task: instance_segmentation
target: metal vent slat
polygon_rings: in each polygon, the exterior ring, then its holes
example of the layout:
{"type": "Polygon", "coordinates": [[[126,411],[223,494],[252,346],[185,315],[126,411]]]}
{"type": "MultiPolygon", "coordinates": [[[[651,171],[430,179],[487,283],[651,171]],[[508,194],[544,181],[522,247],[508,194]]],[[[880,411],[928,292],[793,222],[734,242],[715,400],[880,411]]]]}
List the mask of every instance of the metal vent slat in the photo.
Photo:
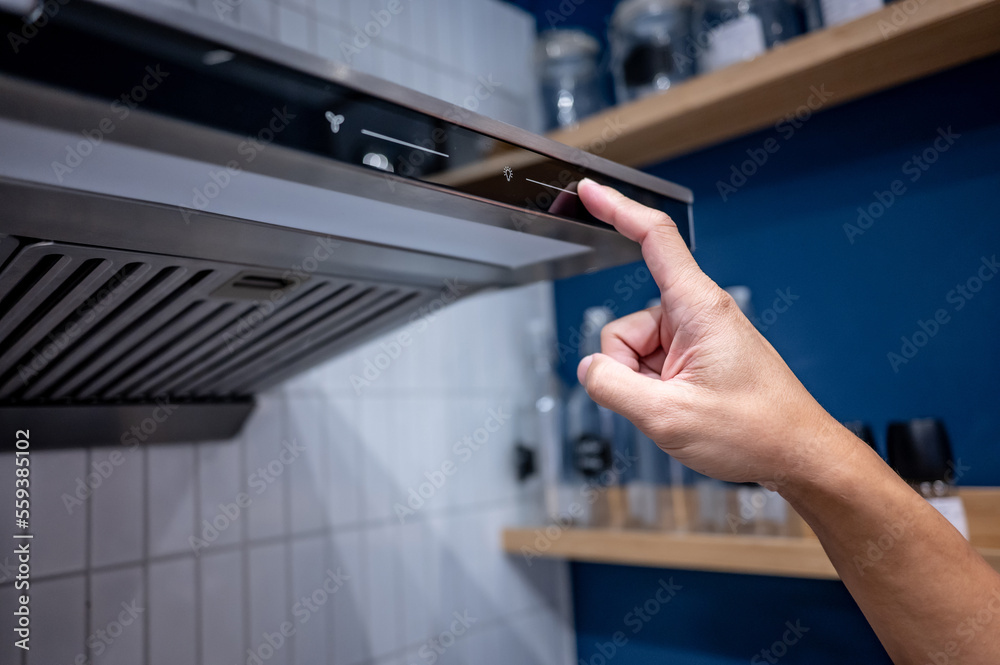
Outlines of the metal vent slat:
{"type": "Polygon", "coordinates": [[[285,320],[261,337],[253,347],[246,347],[239,349],[221,363],[214,367],[190,387],[189,390],[214,394],[228,394],[228,390],[215,388],[221,382],[226,381],[229,375],[248,365],[257,365],[276,349],[286,348],[297,343],[306,335],[316,330],[318,326],[334,326],[345,317],[351,316],[351,312],[365,305],[376,290],[372,287],[364,290],[352,289],[345,287],[317,304],[315,308],[285,320]],[[245,356],[253,352],[252,360],[248,360],[245,356]]]}
{"type": "Polygon", "coordinates": [[[333,340],[343,338],[388,315],[419,296],[419,292],[409,292],[389,303],[349,320],[325,336],[290,355],[273,357],[267,365],[260,367],[255,364],[232,376],[231,392],[235,394],[243,394],[267,383],[267,377],[272,376],[279,371],[281,365],[293,364],[305,358],[333,340]]]}
{"type": "Polygon", "coordinates": [[[138,289],[129,298],[119,297],[120,308],[108,308],[101,314],[97,314],[79,337],[79,341],[70,352],[59,356],[23,395],[27,400],[52,395],[57,384],[63,391],[71,388],[70,379],[79,374],[81,379],[97,376],[116,370],[121,358],[105,358],[100,349],[109,344],[125,347],[135,338],[150,330],[154,331],[167,324],[176,313],[187,304],[184,294],[205,277],[201,272],[179,286],[174,286],[188,273],[184,268],[169,267],[160,270],[143,282],[136,281],[132,284],[138,289]],[[138,301],[160,297],[153,315],[147,316],[146,307],[138,305],[138,301]],[[103,368],[93,366],[95,359],[102,359],[103,368]]]}
{"type": "Polygon", "coordinates": [[[120,350],[120,341],[148,315],[151,305],[155,304],[162,295],[182,279],[186,270],[175,266],[168,266],[159,270],[150,269],[141,277],[131,284],[126,296],[114,307],[110,309],[92,329],[86,341],[92,350],[66,373],[66,378],[58,388],[52,391],[51,396],[58,399],[79,395],[106,368],[113,363],[116,355],[120,350]]]}
{"type": "Polygon", "coordinates": [[[169,333],[161,346],[152,349],[145,357],[141,358],[132,366],[124,368],[105,385],[98,386],[95,391],[97,395],[103,398],[120,398],[131,392],[135,395],[142,395],[141,386],[151,384],[158,380],[160,372],[166,371],[192,350],[213,334],[220,321],[231,316],[235,304],[228,302],[219,304],[204,302],[198,302],[193,310],[177,321],[177,327],[171,327],[163,332],[169,333]]]}
{"type": "Polygon", "coordinates": [[[28,261],[26,266],[19,262],[9,265],[0,278],[0,288],[8,294],[0,302],[0,339],[7,337],[13,329],[21,324],[51,292],[63,273],[73,262],[71,257],[51,252],[37,261],[28,261]]]}
{"type": "Polygon", "coordinates": [[[318,283],[310,286],[308,290],[280,309],[275,309],[265,314],[257,307],[221,334],[212,348],[187,367],[183,373],[174,376],[166,383],[157,387],[157,391],[183,395],[197,393],[192,387],[203,379],[205,374],[235,356],[258,349],[272,331],[305,312],[321,309],[327,300],[338,296],[348,290],[349,286],[343,286],[330,293],[334,285],[327,283],[318,283]]]}
{"type": "MultiPolygon", "coordinates": [[[[100,283],[106,282],[106,276],[113,266],[109,260],[90,259],[79,264],[36,310],[5,338],[0,343],[3,354],[0,358],[0,382],[7,383],[10,378],[8,372],[18,375],[22,371],[17,368],[27,364],[30,371],[33,349],[41,355],[43,351],[54,350],[57,354],[64,343],[64,324],[100,283]]],[[[47,353],[41,357],[43,361],[51,354],[47,353]]]]}
{"type": "Polygon", "coordinates": [[[159,397],[217,403],[247,398],[247,386],[261,388],[300,369],[360,339],[357,333],[384,327],[389,316],[402,320],[398,310],[417,299],[428,300],[437,293],[435,289],[366,282],[312,273],[306,280],[288,280],[280,267],[258,269],[253,266],[43,241],[0,238],[7,257],[0,276],[0,406],[142,404],[159,397]],[[28,380],[22,380],[16,368],[45,350],[53,335],[60,340],[58,353],[53,352],[28,380]]]}
{"type": "Polygon", "coordinates": [[[183,338],[178,341],[182,353],[178,354],[176,362],[162,367],[159,371],[152,373],[139,383],[130,385],[125,388],[125,397],[136,398],[142,395],[164,395],[168,394],[162,387],[174,378],[187,372],[191,366],[196,365],[204,356],[212,352],[205,352],[205,346],[214,345],[215,341],[253,311],[254,307],[234,308],[227,309],[223,318],[211,321],[211,325],[197,331],[193,338],[183,338]]]}
{"type": "MultiPolygon", "coordinates": [[[[109,279],[87,293],[76,302],[70,303],[69,312],[54,330],[53,335],[59,337],[62,343],[56,355],[50,358],[32,379],[15,394],[19,397],[29,398],[40,395],[46,395],[45,387],[55,385],[60,379],[70,373],[75,362],[85,353],[89,352],[98,333],[114,321],[117,315],[116,308],[130,289],[142,285],[150,276],[150,266],[144,263],[130,262],[117,269],[109,279]]],[[[6,397],[10,385],[5,385],[1,394],[6,397]]]]}

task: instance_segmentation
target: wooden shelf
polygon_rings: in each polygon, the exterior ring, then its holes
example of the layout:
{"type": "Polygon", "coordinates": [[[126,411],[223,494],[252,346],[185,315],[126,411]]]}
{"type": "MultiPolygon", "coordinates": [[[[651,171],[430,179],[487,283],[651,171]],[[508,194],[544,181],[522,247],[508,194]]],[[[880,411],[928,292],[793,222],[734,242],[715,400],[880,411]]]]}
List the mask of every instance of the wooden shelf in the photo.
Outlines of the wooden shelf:
{"type": "MultiPolygon", "coordinates": [[[[508,529],[503,532],[503,549],[510,554],[539,556],[585,562],[791,577],[822,579],[839,579],[837,574],[818,541],[814,539],[704,534],[677,534],[649,531],[603,529],[565,529],[555,538],[545,537],[543,528],[535,529],[508,529]],[[547,547],[544,552],[540,551],[539,543],[547,547]]],[[[979,551],[996,570],[1000,571],[1000,548],[979,547],[979,551]]]]}
{"type": "MultiPolygon", "coordinates": [[[[504,550],[512,555],[554,558],[585,562],[822,579],[836,579],[839,577],[817,539],[806,537],[773,537],[714,534],[684,534],[641,530],[570,528],[547,534],[545,527],[504,530],[502,541],[504,550]]],[[[960,493],[965,503],[973,543],[994,569],[1000,571],[1000,488],[963,488],[960,493]]]]}
{"type": "Polygon", "coordinates": [[[685,82],[661,94],[607,110],[582,122],[577,128],[552,133],[550,138],[624,164],[642,166],[671,158],[771,126],[806,104],[822,87],[833,96],[821,104],[824,109],[996,53],[1000,51],[1000,0],[923,0],[919,3],[896,3],[847,24],[805,35],[757,58],[685,82]],[[918,6],[907,16],[906,9],[910,4],[918,6]],[[621,134],[609,141],[605,140],[617,132],[621,134]]]}

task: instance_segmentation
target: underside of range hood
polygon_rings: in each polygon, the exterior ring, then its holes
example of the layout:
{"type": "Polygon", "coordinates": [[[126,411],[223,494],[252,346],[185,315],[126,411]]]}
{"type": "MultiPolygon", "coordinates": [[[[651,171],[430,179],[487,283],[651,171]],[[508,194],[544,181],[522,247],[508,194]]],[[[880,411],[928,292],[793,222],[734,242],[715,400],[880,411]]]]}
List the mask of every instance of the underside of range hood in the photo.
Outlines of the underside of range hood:
{"type": "MultiPolygon", "coordinates": [[[[392,327],[420,318],[425,311],[479,291],[572,275],[639,260],[638,247],[583,210],[574,191],[580,177],[593,177],[671,215],[691,244],[690,191],[441,102],[188,14],[154,7],[140,16],[79,1],[62,7],[22,54],[0,53],[0,415],[0,425],[10,430],[33,429],[32,445],[54,447],[224,439],[236,434],[252,408],[253,395],[392,327]],[[153,81],[157,73],[164,85],[123,115],[118,93],[136,80],[153,81]],[[342,118],[332,132],[334,109],[342,118]]],[[[4,32],[22,19],[0,14],[4,32]]]]}

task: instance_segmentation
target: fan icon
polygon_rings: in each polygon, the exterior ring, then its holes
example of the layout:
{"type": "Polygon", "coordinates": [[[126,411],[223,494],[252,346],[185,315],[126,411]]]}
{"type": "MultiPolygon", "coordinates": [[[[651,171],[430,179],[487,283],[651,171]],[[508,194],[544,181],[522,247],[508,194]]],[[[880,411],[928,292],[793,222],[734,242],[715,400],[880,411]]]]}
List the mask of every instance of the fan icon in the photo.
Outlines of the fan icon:
{"type": "Polygon", "coordinates": [[[512,170],[509,166],[505,166],[503,170],[503,174],[506,179],[508,182],[512,180],[513,175],[513,171],[512,170]]]}

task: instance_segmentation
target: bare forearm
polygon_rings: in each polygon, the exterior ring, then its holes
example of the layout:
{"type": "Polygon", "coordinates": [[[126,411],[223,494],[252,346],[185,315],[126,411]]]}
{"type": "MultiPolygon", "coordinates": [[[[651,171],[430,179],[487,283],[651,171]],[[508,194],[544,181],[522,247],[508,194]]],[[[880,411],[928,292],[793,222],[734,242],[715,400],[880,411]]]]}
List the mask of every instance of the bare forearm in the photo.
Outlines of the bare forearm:
{"type": "Polygon", "coordinates": [[[816,452],[815,463],[800,464],[780,489],[782,493],[813,528],[843,580],[897,665],[996,664],[1000,658],[1000,578],[949,522],[898,477],[874,452],[844,429],[825,422],[822,445],[809,447],[816,452]]]}

